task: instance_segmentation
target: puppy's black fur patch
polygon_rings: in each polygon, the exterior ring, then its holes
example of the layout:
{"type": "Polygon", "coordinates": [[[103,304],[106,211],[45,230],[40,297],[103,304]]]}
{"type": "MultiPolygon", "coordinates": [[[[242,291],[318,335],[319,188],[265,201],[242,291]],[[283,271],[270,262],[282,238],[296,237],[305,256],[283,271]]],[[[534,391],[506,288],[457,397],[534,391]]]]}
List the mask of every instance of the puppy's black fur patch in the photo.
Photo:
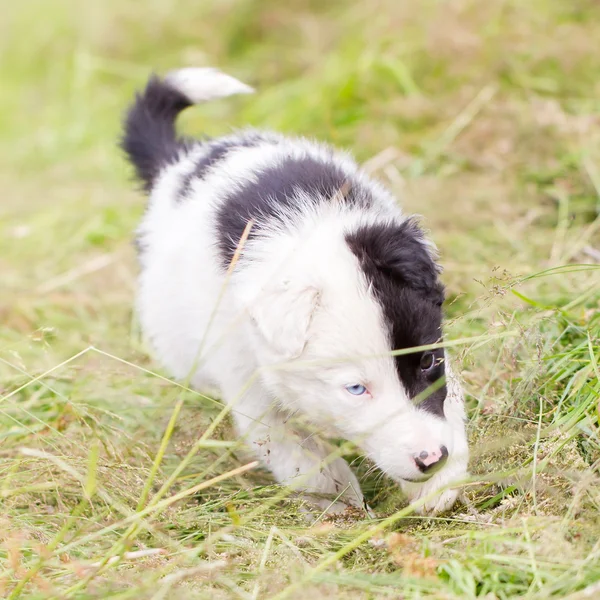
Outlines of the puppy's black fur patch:
{"type": "Polygon", "coordinates": [[[187,97],[153,75],[149,80],[143,92],[137,95],[133,104],[124,118],[124,130],[120,145],[127,155],[135,169],[137,177],[141,182],[144,190],[149,193],[156,177],[162,168],[177,161],[183,151],[187,150],[195,143],[190,140],[177,137],[175,129],[175,119],[181,111],[192,104],[187,97]]]}
{"type": "Polygon", "coordinates": [[[178,194],[178,199],[183,200],[188,194],[191,184],[194,179],[203,179],[207,174],[215,165],[226,157],[229,152],[238,148],[247,148],[256,146],[262,142],[268,141],[268,137],[259,133],[248,133],[242,137],[237,135],[235,138],[210,141],[206,141],[206,147],[207,153],[199,159],[194,170],[183,178],[180,190],[178,194]]]}
{"type": "Polygon", "coordinates": [[[337,201],[369,207],[372,202],[371,193],[355,178],[350,177],[335,163],[306,156],[302,158],[287,158],[257,173],[255,179],[246,183],[242,188],[232,191],[220,207],[217,217],[220,256],[225,267],[229,265],[248,222],[254,219],[254,225],[250,233],[251,237],[257,236],[264,225],[270,222],[281,220],[283,211],[294,211],[297,193],[303,193],[318,203],[326,201],[337,201]]]}
{"type": "MultiPolygon", "coordinates": [[[[438,279],[438,268],[423,245],[423,234],[415,221],[410,219],[398,224],[377,224],[364,226],[346,236],[347,243],[357,259],[381,304],[394,351],[438,342],[442,335],[442,305],[444,298],[444,289],[438,279]]],[[[444,354],[442,349],[434,351],[437,366],[427,373],[422,372],[420,363],[423,353],[417,353],[395,356],[396,369],[401,380],[412,398],[423,392],[433,383],[445,374],[443,359],[444,354]]],[[[439,416],[444,417],[443,405],[447,392],[444,384],[420,403],[419,407],[439,416]]]]}

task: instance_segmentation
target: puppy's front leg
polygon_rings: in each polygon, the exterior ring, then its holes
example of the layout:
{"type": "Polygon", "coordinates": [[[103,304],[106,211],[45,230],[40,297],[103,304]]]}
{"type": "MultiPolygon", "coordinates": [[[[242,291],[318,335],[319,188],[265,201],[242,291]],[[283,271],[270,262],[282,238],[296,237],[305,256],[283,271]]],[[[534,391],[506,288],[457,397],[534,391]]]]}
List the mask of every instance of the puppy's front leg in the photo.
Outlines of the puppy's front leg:
{"type": "Polygon", "coordinates": [[[431,497],[422,504],[414,508],[417,514],[436,514],[444,512],[452,508],[455,503],[458,496],[459,490],[455,489],[443,489],[454,482],[464,479],[467,475],[467,461],[458,459],[452,463],[447,464],[442,470],[435,474],[430,479],[423,483],[403,482],[401,484],[402,489],[411,503],[415,503],[422,499],[431,495],[431,497]]]}
{"type": "Polygon", "coordinates": [[[363,507],[363,498],[358,481],[345,460],[340,457],[333,459],[328,458],[332,449],[319,438],[286,423],[286,415],[264,400],[267,396],[259,385],[255,385],[232,408],[236,427],[246,443],[271,471],[279,482],[307,495],[310,502],[318,507],[331,513],[340,512],[350,506],[363,507]]]}

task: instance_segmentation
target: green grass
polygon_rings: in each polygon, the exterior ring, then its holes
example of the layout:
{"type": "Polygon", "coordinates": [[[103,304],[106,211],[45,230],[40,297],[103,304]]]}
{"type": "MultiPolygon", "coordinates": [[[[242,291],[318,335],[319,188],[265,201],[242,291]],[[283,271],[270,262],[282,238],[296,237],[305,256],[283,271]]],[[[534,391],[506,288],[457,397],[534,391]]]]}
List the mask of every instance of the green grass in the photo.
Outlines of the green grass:
{"type": "Polygon", "coordinates": [[[600,102],[599,5],[589,0],[403,1],[154,0],[143,4],[115,1],[27,0],[5,3],[0,28],[0,184],[0,596],[12,599],[65,598],[261,598],[592,598],[600,595],[600,102]],[[449,298],[447,339],[478,338],[454,348],[468,391],[473,476],[454,512],[435,518],[417,518],[392,483],[372,476],[363,483],[377,520],[344,519],[307,526],[299,502],[273,483],[241,449],[219,404],[169,380],[145,352],[132,313],[136,266],[130,241],[144,204],[115,145],[121,113],[150,70],[186,65],[216,65],[259,88],[257,96],[224,101],[188,111],[179,124],[188,131],[218,134],[245,123],[313,136],[348,148],[397,194],[407,211],[420,213],[440,248],[449,298]]]}

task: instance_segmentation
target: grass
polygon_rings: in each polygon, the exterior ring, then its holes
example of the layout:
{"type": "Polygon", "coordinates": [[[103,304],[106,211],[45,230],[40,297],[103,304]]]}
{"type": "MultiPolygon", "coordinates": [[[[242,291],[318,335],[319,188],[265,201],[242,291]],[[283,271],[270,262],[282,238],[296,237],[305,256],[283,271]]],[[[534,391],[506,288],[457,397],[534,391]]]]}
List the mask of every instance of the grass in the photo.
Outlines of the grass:
{"type": "Polygon", "coordinates": [[[0,596],[11,599],[72,598],[265,598],[592,598],[600,594],[600,168],[599,5],[589,0],[377,1],[155,0],[142,5],[115,1],[25,0],[4,6],[0,30],[0,178],[3,189],[0,216],[0,596]],[[420,212],[441,250],[449,296],[447,339],[466,340],[454,348],[469,394],[472,480],[463,489],[464,502],[447,515],[422,519],[413,514],[392,482],[371,477],[363,482],[377,520],[340,519],[307,526],[297,501],[276,485],[240,448],[220,404],[172,381],[152,361],[140,341],[132,311],[136,266],[130,241],[144,205],[115,146],[121,112],[151,69],[162,71],[181,64],[217,65],[259,88],[257,96],[223,101],[185,113],[180,126],[190,131],[218,134],[245,123],[313,136],[348,148],[397,194],[408,212],[420,212]]]}

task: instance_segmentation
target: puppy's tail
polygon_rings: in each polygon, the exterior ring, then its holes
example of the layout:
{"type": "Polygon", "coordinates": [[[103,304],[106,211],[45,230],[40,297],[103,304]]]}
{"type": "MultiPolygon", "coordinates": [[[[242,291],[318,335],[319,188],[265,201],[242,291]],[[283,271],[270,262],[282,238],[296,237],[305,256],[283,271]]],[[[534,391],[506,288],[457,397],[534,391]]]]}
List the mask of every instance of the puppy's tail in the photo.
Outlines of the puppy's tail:
{"type": "Polygon", "coordinates": [[[123,134],[120,144],[134,167],[138,178],[146,191],[150,190],[158,174],[163,167],[176,161],[189,146],[184,139],[178,138],[175,129],[175,121],[178,114],[191,105],[231,95],[253,93],[253,89],[232,77],[212,68],[184,68],[170,73],[162,79],[152,75],[143,91],[137,95],[124,120],[123,134]]]}

